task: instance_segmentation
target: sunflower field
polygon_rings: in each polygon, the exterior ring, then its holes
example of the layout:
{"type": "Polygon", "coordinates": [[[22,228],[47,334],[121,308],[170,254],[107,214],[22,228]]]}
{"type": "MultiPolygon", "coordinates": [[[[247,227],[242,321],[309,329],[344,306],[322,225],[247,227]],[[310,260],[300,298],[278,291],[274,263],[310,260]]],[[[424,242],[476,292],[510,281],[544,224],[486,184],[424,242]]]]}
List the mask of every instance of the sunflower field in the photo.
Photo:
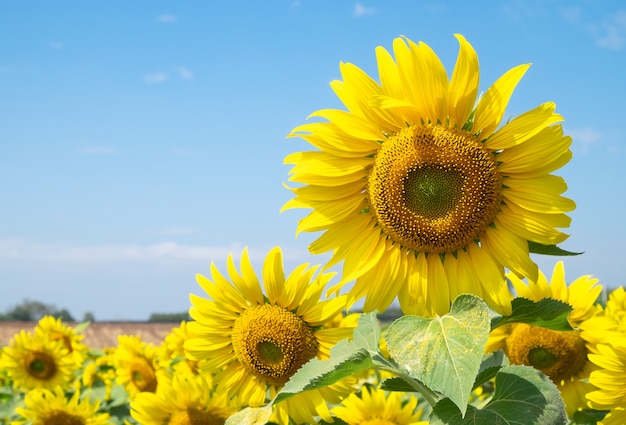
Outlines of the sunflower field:
{"type": "Polygon", "coordinates": [[[345,108],[314,111],[306,122],[288,133],[311,144],[311,150],[289,154],[283,162],[292,166],[286,187],[294,196],[282,209],[307,209],[295,232],[319,232],[319,237],[309,245],[310,254],[330,254],[328,262],[285,270],[280,246],[268,251],[260,271],[253,268],[247,250],[229,256],[225,265],[211,264],[210,276],[196,276],[201,295],[190,294],[189,320],[172,329],[159,345],[149,344],[136,335],[118,335],[118,345],[99,350],[83,344],[85,323],[74,328],[48,315],[30,332],[21,330],[0,353],[0,423],[15,425],[144,425],[331,424],[367,425],[456,424],[626,424],[626,293],[622,287],[608,291],[590,274],[567,281],[562,261],[549,272],[539,270],[530,255],[580,255],[560,249],[576,203],[564,196],[566,181],[555,173],[570,160],[572,138],[563,133],[555,103],[549,101],[505,121],[507,104],[530,65],[513,67],[480,93],[478,56],[470,43],[458,33],[459,52],[454,69],[449,73],[429,45],[402,37],[394,39],[392,52],[376,48],[377,80],[351,63],[340,63],[341,78],[330,85],[345,108]],[[391,323],[380,323],[378,314],[397,302],[403,315],[391,323]]]}

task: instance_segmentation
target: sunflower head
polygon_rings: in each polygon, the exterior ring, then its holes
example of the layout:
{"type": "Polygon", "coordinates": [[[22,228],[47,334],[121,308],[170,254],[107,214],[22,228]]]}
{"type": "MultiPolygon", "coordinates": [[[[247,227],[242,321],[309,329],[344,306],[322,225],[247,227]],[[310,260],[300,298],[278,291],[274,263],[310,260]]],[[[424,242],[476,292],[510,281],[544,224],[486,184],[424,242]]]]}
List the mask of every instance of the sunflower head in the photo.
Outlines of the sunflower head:
{"type": "Polygon", "coordinates": [[[302,263],[286,278],[283,269],[281,249],[277,247],[268,253],[263,264],[263,285],[259,280],[250,263],[247,250],[242,253],[240,273],[235,266],[231,255],[228,260],[228,279],[213,264],[211,280],[199,275],[198,281],[211,299],[205,299],[192,295],[190,314],[194,321],[187,326],[194,336],[186,341],[184,345],[188,358],[203,362],[202,373],[216,373],[216,385],[229,395],[237,394],[241,402],[252,406],[265,404],[268,390],[273,391],[283,386],[300,367],[312,358],[326,356],[333,344],[351,334],[352,328],[326,326],[334,321],[345,306],[345,296],[320,300],[326,284],[333,274],[329,273],[316,274],[317,268],[302,263]]]}
{"type": "Polygon", "coordinates": [[[156,347],[141,340],[139,336],[118,335],[118,346],[115,351],[114,356],[114,361],[118,384],[119,383],[125,387],[132,399],[139,392],[152,392],[156,391],[158,380],[158,376],[160,369],[158,365],[158,353],[156,347]]]}
{"type": "Polygon", "coordinates": [[[554,246],[568,237],[558,229],[570,226],[567,213],[576,205],[561,194],[567,189],[563,178],[550,174],[569,161],[571,138],[563,135],[555,104],[549,101],[501,125],[508,102],[529,65],[521,65],[508,70],[477,100],[479,78],[478,55],[464,37],[456,35],[461,46],[451,78],[432,48],[402,37],[393,41],[393,55],[380,46],[376,51],[379,81],[374,80],[353,64],[341,63],[342,80],[330,83],[346,110],[320,110],[310,115],[322,120],[295,127],[289,137],[302,137],[317,150],[289,154],[284,162],[293,165],[289,178],[299,186],[289,187],[296,196],[282,208],[309,208],[313,210],[299,222],[297,231],[324,232],[309,248],[312,253],[332,252],[331,265],[343,263],[343,277],[338,287],[355,280],[349,294],[349,303],[365,296],[364,311],[385,310],[397,296],[405,314],[444,315],[457,294],[470,292],[483,297],[497,310],[507,315],[507,289],[503,282],[505,267],[520,276],[536,279],[538,270],[530,255],[529,242],[554,246]]]}

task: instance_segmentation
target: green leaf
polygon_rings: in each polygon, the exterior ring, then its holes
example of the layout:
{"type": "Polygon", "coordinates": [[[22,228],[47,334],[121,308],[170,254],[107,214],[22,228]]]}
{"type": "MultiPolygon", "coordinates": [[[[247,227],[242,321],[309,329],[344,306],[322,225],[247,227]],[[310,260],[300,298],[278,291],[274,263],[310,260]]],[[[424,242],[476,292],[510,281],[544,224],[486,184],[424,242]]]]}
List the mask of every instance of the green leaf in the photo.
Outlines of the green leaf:
{"type": "Polygon", "coordinates": [[[561,256],[571,256],[580,255],[584,252],[572,252],[562,249],[555,245],[545,245],[532,241],[528,241],[529,251],[530,253],[546,255],[561,256]]]}
{"type": "Polygon", "coordinates": [[[380,325],[374,313],[369,313],[361,316],[354,332],[352,340],[345,339],[336,344],[331,350],[329,360],[312,359],[302,366],[290,379],[274,398],[273,403],[278,403],[304,391],[325,387],[345,378],[371,368],[375,365],[374,359],[382,357],[379,351],[380,333],[380,325]]]}
{"type": "Polygon", "coordinates": [[[380,388],[387,391],[410,392],[414,392],[415,388],[408,384],[404,378],[398,377],[392,377],[381,382],[380,388]]]}
{"type": "Polygon", "coordinates": [[[595,425],[605,417],[609,412],[607,409],[602,411],[589,409],[587,410],[582,410],[575,412],[571,420],[570,425],[595,425]]]}
{"type": "Polygon", "coordinates": [[[387,344],[391,357],[407,371],[408,375],[418,380],[427,387],[451,399],[464,414],[469,397],[482,360],[483,353],[489,334],[489,309],[485,302],[475,295],[463,294],[455,299],[448,314],[431,319],[417,316],[405,316],[395,321],[388,330],[386,337],[387,344]]]}
{"type": "Polygon", "coordinates": [[[495,378],[495,392],[493,397],[481,410],[469,405],[465,416],[450,399],[441,400],[434,408],[431,414],[430,425],[480,425],[487,424],[510,425],[565,425],[567,421],[564,404],[559,391],[552,381],[538,370],[528,366],[512,365],[502,368],[495,378]]]}
{"type": "Polygon", "coordinates": [[[265,425],[270,419],[272,412],[271,405],[265,405],[267,406],[257,408],[247,407],[232,415],[225,421],[225,425],[238,425],[242,424],[257,425],[265,425]]]}
{"type": "Polygon", "coordinates": [[[480,365],[479,371],[477,375],[472,389],[476,389],[483,384],[494,378],[501,368],[509,365],[508,359],[502,350],[498,350],[498,351],[484,355],[483,359],[480,365]]]}
{"type": "Polygon", "coordinates": [[[492,330],[500,326],[511,323],[525,323],[558,331],[569,331],[573,330],[567,319],[572,309],[570,305],[564,302],[558,300],[545,298],[537,302],[524,298],[515,298],[512,302],[512,314],[508,316],[494,317],[491,322],[491,328],[492,330]]]}

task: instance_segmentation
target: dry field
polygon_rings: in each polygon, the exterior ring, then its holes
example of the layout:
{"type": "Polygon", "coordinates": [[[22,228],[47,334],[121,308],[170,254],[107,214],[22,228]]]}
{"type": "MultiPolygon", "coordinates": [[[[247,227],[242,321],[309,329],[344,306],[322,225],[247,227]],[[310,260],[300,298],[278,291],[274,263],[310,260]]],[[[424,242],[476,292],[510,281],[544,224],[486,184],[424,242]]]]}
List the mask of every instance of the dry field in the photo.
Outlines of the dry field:
{"type": "MultiPolygon", "coordinates": [[[[98,348],[113,347],[117,346],[117,335],[139,335],[143,341],[157,345],[161,343],[166,335],[174,328],[178,327],[180,323],[157,323],[135,322],[97,322],[89,325],[84,333],[85,337],[83,341],[89,348],[98,348]]],[[[0,322],[0,347],[8,344],[13,336],[21,330],[32,331],[36,324],[35,322],[0,322]]],[[[74,327],[77,323],[66,323],[69,327],[74,327]]]]}

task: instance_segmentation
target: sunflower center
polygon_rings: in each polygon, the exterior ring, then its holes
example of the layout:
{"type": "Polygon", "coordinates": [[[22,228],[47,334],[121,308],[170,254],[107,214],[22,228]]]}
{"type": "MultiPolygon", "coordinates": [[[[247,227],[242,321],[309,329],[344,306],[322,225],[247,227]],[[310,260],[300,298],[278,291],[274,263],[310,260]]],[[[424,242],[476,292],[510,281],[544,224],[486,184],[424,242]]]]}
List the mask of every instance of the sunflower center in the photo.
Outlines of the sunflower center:
{"type": "Polygon", "coordinates": [[[516,324],[506,341],[506,353],[512,363],[532,366],[541,371],[552,379],[557,384],[572,377],[583,368],[587,358],[587,352],[584,341],[577,331],[561,332],[525,324],[516,324]]]}
{"type": "Polygon", "coordinates": [[[145,358],[133,358],[130,367],[130,375],[133,383],[140,392],[155,392],[157,387],[157,379],[154,370],[145,358]]]}
{"type": "Polygon", "coordinates": [[[247,309],[242,314],[235,322],[232,333],[233,347],[236,355],[240,362],[252,373],[271,384],[279,386],[287,382],[292,375],[305,363],[317,355],[319,344],[311,328],[300,318],[293,313],[279,306],[265,304],[247,309]]]}
{"type": "Polygon", "coordinates": [[[85,425],[86,421],[82,418],[78,416],[72,415],[66,412],[62,411],[55,411],[42,422],[40,422],[44,425],[85,425]]]}
{"type": "Polygon", "coordinates": [[[49,380],[55,376],[57,372],[57,366],[53,357],[43,352],[33,351],[28,353],[25,359],[26,369],[29,374],[33,377],[40,380],[49,380]]]}
{"type": "Polygon", "coordinates": [[[403,246],[416,251],[437,253],[452,252],[479,238],[493,220],[498,210],[502,183],[493,155],[472,135],[460,130],[428,125],[413,125],[399,132],[383,143],[377,155],[368,180],[368,191],[373,212],[384,230],[391,238],[403,246]]]}
{"type": "Polygon", "coordinates": [[[225,423],[225,419],[212,413],[192,408],[188,408],[187,410],[180,410],[173,413],[167,425],[222,425],[225,423]]]}

